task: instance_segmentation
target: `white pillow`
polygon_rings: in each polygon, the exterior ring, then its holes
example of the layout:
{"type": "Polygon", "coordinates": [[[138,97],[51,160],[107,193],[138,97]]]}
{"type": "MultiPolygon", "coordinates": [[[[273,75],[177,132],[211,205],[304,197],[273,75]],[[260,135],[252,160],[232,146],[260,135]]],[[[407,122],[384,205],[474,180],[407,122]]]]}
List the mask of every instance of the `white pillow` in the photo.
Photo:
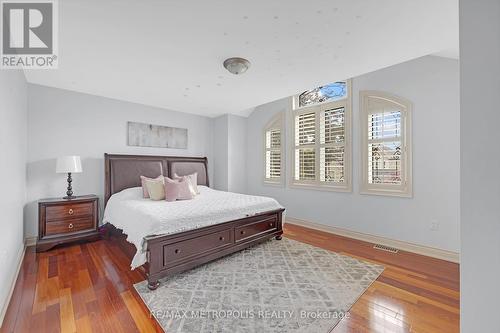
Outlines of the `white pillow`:
{"type": "Polygon", "coordinates": [[[162,179],[152,180],[145,180],[145,182],[149,196],[150,199],[156,201],[165,199],[165,186],[164,179],[162,176],[162,179]]]}

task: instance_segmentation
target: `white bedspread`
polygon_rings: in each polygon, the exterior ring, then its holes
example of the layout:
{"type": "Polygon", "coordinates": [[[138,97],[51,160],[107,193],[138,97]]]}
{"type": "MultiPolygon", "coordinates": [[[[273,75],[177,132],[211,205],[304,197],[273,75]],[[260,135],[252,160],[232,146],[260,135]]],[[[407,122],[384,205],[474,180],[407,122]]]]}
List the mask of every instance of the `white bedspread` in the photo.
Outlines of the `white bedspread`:
{"type": "Polygon", "coordinates": [[[192,200],[170,202],[164,201],[154,201],[142,198],[142,187],[137,187],[124,190],[111,196],[105,209],[103,222],[112,224],[128,235],[127,241],[135,245],[138,250],[131,264],[132,269],[140,266],[146,262],[145,241],[155,236],[172,234],[242,218],[259,213],[283,208],[276,200],[266,197],[246,195],[214,190],[204,186],[198,186],[200,193],[192,200]]]}

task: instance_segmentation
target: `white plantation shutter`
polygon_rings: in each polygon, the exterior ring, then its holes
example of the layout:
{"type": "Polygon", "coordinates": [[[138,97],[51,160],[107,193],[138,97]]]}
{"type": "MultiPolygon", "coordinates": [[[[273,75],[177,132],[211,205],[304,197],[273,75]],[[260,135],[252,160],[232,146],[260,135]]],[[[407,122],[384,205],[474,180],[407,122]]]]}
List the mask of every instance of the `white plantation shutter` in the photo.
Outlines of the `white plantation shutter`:
{"type": "Polygon", "coordinates": [[[293,176],[293,185],[312,187],[318,187],[342,191],[350,190],[350,155],[348,149],[348,144],[350,129],[350,104],[349,99],[324,103],[317,105],[302,107],[294,112],[294,140],[293,159],[294,163],[293,176]]]}
{"type": "Polygon", "coordinates": [[[281,130],[279,129],[273,129],[268,131],[266,137],[267,141],[266,144],[268,148],[280,148],[281,146],[281,130]]]}
{"type": "Polygon", "coordinates": [[[316,176],[316,154],[315,150],[316,134],[316,112],[309,112],[307,113],[296,115],[295,122],[295,180],[315,180],[316,176]]]}
{"type": "Polygon", "coordinates": [[[279,179],[281,176],[281,129],[272,129],[267,131],[266,132],[266,179],[279,179]]]}
{"type": "Polygon", "coordinates": [[[323,182],[332,182],[343,183],[345,179],[344,172],[344,147],[321,147],[320,150],[320,180],[323,182]]]}
{"type": "Polygon", "coordinates": [[[315,180],[316,167],[315,166],[315,148],[298,148],[295,153],[296,157],[295,170],[295,174],[296,180],[315,180]]]}
{"type": "Polygon", "coordinates": [[[328,109],[321,112],[320,131],[321,140],[320,141],[320,181],[325,182],[343,183],[345,180],[344,171],[345,165],[344,161],[345,143],[345,106],[332,109],[328,109]]]}
{"type": "Polygon", "coordinates": [[[343,107],[332,109],[328,109],[322,112],[321,117],[321,142],[326,144],[331,143],[339,143],[344,142],[345,138],[345,108],[343,107]]]}
{"type": "Polygon", "coordinates": [[[411,103],[397,97],[377,92],[362,92],[362,128],[366,131],[363,135],[363,175],[362,192],[367,193],[406,196],[411,196],[411,151],[409,147],[411,129],[409,116],[411,108],[411,103]]]}
{"type": "Polygon", "coordinates": [[[278,151],[267,151],[266,154],[266,178],[270,179],[274,179],[282,177],[281,176],[281,153],[278,151]]]}
{"type": "Polygon", "coordinates": [[[264,181],[268,183],[281,183],[283,170],[282,151],[282,127],[283,127],[281,114],[273,118],[272,120],[265,130],[265,170],[264,181]]]}
{"type": "Polygon", "coordinates": [[[310,113],[301,114],[296,117],[296,133],[298,134],[296,137],[296,146],[314,144],[316,136],[316,115],[314,111],[310,113]]]}
{"type": "Polygon", "coordinates": [[[401,136],[401,111],[395,111],[393,110],[385,112],[383,106],[378,105],[380,112],[375,111],[379,109],[372,109],[374,113],[369,112],[368,117],[368,138],[371,140],[383,139],[399,137],[401,136]]]}
{"type": "Polygon", "coordinates": [[[366,116],[368,120],[368,184],[389,184],[402,185],[402,180],[402,155],[401,144],[401,110],[395,110],[393,105],[385,105],[385,103],[377,101],[372,101],[370,110],[366,116]]]}
{"type": "Polygon", "coordinates": [[[367,115],[368,119],[368,183],[373,184],[394,184],[401,185],[402,181],[401,173],[402,169],[401,159],[403,158],[401,148],[401,111],[388,111],[390,112],[371,113],[367,115]]]}

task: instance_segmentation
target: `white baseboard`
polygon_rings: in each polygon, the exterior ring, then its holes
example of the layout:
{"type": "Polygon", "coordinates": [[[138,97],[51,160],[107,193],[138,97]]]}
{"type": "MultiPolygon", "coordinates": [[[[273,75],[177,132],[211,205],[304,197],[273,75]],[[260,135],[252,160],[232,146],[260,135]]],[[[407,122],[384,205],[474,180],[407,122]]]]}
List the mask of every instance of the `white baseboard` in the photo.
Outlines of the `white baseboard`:
{"type": "Polygon", "coordinates": [[[3,304],[1,313],[0,314],[0,326],[4,325],[3,324],[3,321],[5,316],[12,297],[18,276],[21,268],[25,253],[26,249],[26,239],[24,244],[17,259],[17,266],[15,270],[15,274],[12,276],[10,285],[10,289],[7,297],[5,301],[5,304],[3,304]]]}
{"type": "Polygon", "coordinates": [[[28,247],[28,246],[32,246],[36,245],[37,241],[37,237],[35,236],[33,237],[26,237],[25,240],[25,246],[28,247]]]}
{"type": "Polygon", "coordinates": [[[456,263],[459,263],[459,253],[454,252],[431,247],[383,237],[369,234],[362,233],[346,229],[307,221],[290,217],[286,217],[286,222],[292,224],[330,233],[367,242],[377,244],[381,244],[383,245],[397,248],[401,250],[418,254],[444,260],[456,263]]]}

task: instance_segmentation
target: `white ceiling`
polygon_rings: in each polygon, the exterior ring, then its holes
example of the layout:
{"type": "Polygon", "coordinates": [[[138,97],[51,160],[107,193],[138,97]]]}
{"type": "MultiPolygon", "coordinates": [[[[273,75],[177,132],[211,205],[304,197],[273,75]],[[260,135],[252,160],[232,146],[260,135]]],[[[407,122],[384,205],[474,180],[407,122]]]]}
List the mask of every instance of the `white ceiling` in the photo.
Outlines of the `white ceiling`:
{"type": "Polygon", "coordinates": [[[373,1],[351,0],[310,0],[306,1],[276,0],[198,0],[165,0],[161,1],[111,0],[59,0],[59,70],[33,70],[26,73],[29,82],[175,110],[212,116],[228,113],[246,115],[254,107],[329,82],[355,76],[425,55],[458,48],[458,0],[381,0],[373,1]],[[223,60],[233,56],[246,57],[253,65],[245,74],[238,76],[228,73],[222,66],[223,60]]]}

